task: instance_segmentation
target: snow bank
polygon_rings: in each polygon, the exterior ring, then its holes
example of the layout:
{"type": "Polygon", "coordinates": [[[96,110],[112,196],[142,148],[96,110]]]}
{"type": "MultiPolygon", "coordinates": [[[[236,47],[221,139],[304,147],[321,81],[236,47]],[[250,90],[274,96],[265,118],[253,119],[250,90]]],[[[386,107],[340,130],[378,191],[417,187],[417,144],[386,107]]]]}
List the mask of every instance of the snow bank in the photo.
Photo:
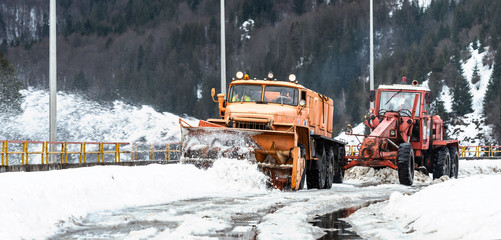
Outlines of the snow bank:
{"type": "Polygon", "coordinates": [[[497,230],[501,224],[501,194],[498,190],[501,186],[501,175],[479,175],[466,178],[449,180],[443,183],[432,185],[412,195],[404,195],[398,192],[392,194],[389,201],[371,205],[356,212],[347,219],[357,233],[364,238],[375,239],[500,239],[501,233],[497,230]]]}
{"type": "MultiPolygon", "coordinates": [[[[345,173],[345,179],[348,183],[359,184],[399,184],[398,175],[397,171],[391,168],[386,168],[376,169],[369,167],[362,167],[358,166],[347,170],[345,173]]],[[[432,181],[431,177],[419,171],[415,171],[414,184],[419,185],[426,184],[430,184],[432,181]]]]}
{"type": "Polygon", "coordinates": [[[498,191],[501,187],[501,161],[489,160],[462,161],[460,163],[460,179],[443,179],[435,180],[432,185],[412,195],[405,195],[397,191],[392,194],[389,201],[381,202],[359,210],[346,219],[357,233],[364,238],[373,239],[499,239],[501,235],[497,228],[501,225],[501,192],[498,191]]]}
{"type": "Polygon", "coordinates": [[[243,161],[224,159],[208,171],[199,169],[192,165],[177,164],[173,165],[154,165],[132,167],[110,166],[104,166],[43,172],[16,172],[0,174],[0,213],[0,239],[37,239],[46,237],[65,224],[66,219],[85,217],[87,213],[105,210],[110,210],[138,206],[164,203],[178,200],[211,196],[223,196],[235,194],[243,195],[267,192],[265,177],[255,166],[243,161]],[[238,182],[238,189],[233,183],[238,182]]]}
{"type": "Polygon", "coordinates": [[[468,160],[460,161],[459,164],[459,177],[464,177],[482,174],[494,174],[501,173],[501,161],[499,160],[487,159],[483,160],[468,160]]]}

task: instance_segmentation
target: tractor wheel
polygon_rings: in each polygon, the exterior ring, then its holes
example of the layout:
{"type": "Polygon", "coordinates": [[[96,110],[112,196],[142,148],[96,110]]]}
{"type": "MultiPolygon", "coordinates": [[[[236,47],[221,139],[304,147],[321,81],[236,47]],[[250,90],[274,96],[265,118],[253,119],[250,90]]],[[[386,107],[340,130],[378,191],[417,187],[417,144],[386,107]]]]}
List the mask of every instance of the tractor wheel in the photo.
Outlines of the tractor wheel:
{"type": "Polygon", "coordinates": [[[450,171],[450,165],[451,167],[450,160],[450,155],[449,151],[447,147],[441,147],[435,152],[434,161],[435,159],[433,173],[433,178],[436,179],[441,177],[444,175],[448,175],[449,177],[450,171]]]}
{"type": "Polygon", "coordinates": [[[345,147],[343,146],[341,147],[339,147],[338,150],[337,158],[334,162],[335,169],[333,181],[335,183],[343,183],[344,173],[344,168],[343,170],[344,165],[345,147]]]}
{"type": "Polygon", "coordinates": [[[408,143],[403,143],[399,145],[398,154],[398,160],[397,164],[398,168],[398,175],[400,183],[404,185],[410,186],[413,184],[414,174],[414,155],[413,151],[412,144],[408,143]]]}
{"type": "Polygon", "coordinates": [[[311,160],[311,165],[307,173],[307,185],[308,189],[312,189],[315,188],[319,189],[323,189],[325,181],[326,170],[325,169],[326,156],[325,151],[318,151],[318,148],[317,151],[317,156],[318,160],[311,160]]]}
{"type": "Polygon", "coordinates": [[[452,178],[457,178],[458,176],[459,159],[458,150],[455,146],[448,146],[449,153],[450,157],[450,167],[451,165],[450,171],[450,175],[448,175],[452,178]]]}
{"type": "Polygon", "coordinates": [[[326,150],[326,176],[324,185],[324,189],[329,189],[332,187],[333,179],[335,172],[334,173],[335,169],[334,161],[335,161],[334,157],[334,153],[332,147],[327,147],[326,150]]]}

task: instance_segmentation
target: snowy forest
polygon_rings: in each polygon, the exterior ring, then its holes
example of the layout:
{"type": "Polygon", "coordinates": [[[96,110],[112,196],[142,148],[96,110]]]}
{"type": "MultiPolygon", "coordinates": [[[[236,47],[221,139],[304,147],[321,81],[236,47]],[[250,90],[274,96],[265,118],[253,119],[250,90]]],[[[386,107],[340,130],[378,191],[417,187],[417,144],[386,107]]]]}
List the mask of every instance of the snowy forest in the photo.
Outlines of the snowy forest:
{"type": "MultiPolygon", "coordinates": [[[[58,56],[58,90],[83,94],[90,99],[106,102],[118,99],[129,103],[152,105],[156,110],[193,116],[201,119],[217,116],[217,106],[210,98],[210,88],[220,89],[219,0],[57,0],[58,56]]],[[[335,130],[339,130],[348,123],[361,122],[368,108],[369,42],[369,0],[226,0],[226,24],[227,82],[238,71],[244,71],[252,78],[263,78],[271,70],[279,80],[285,80],[290,73],[296,74],[300,83],[333,98],[335,103],[335,130]]],[[[480,67],[485,66],[493,69],[483,104],[485,122],[493,126],[493,136],[501,143],[501,24],[501,0],[431,0],[429,5],[421,6],[417,0],[374,0],[375,56],[375,85],[397,83],[402,76],[422,82],[427,80],[432,92],[434,111],[449,122],[473,112],[472,95],[464,71],[473,71],[472,83],[479,81],[480,67]],[[462,69],[461,63],[468,59],[470,46],[484,54],[482,61],[475,64],[474,69],[462,69]],[[444,104],[438,97],[444,85],[450,87],[453,100],[451,112],[445,111],[444,104]]],[[[48,57],[49,1],[27,0],[3,0],[0,4],[0,101],[3,107],[8,103],[13,110],[19,109],[19,89],[30,87],[48,89],[48,57]]]]}

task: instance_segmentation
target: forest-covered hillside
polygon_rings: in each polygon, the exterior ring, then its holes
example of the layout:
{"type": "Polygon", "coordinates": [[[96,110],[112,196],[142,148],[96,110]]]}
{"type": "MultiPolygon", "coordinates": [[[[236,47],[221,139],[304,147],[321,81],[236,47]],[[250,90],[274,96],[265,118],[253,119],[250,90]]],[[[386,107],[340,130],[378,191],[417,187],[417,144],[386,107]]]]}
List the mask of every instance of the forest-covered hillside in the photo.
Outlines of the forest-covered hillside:
{"type": "MultiPolygon", "coordinates": [[[[204,118],[217,116],[217,107],[210,98],[210,88],[220,89],[219,32],[219,0],[58,0],[58,90],[82,92],[92,99],[108,100],[121,99],[132,103],[152,105],[158,110],[204,118]]],[[[335,118],[337,131],[347,123],[360,122],[368,107],[369,43],[369,0],[226,0],[227,76],[232,77],[237,70],[245,71],[252,77],[262,78],[271,70],[277,78],[285,80],[288,74],[295,73],[302,84],[325,94],[335,100],[335,118]]],[[[501,63],[501,0],[431,0],[429,5],[421,6],[417,0],[375,0],[375,84],[398,82],[402,76],[421,81],[428,80],[435,99],[444,84],[453,89],[454,99],[452,118],[471,112],[471,98],[460,63],[469,57],[467,49],[472,42],[475,49],[488,52],[480,64],[494,67],[484,105],[487,123],[494,124],[496,137],[501,140],[501,63]]],[[[0,50],[17,70],[16,75],[23,85],[48,88],[48,17],[49,1],[25,0],[3,0],[0,4],[0,50]]],[[[443,106],[437,101],[435,110],[443,115],[443,106]]]]}

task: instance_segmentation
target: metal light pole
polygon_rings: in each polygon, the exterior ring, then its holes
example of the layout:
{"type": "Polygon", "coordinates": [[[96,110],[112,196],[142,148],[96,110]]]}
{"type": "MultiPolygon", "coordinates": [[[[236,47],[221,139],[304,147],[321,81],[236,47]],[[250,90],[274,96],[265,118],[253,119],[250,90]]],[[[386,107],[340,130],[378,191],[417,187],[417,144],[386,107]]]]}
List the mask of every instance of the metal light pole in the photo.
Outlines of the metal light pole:
{"type": "Polygon", "coordinates": [[[220,11],[221,15],[220,18],[221,32],[220,30],[221,36],[221,41],[220,39],[221,45],[221,93],[225,93],[226,95],[226,68],[225,47],[225,4],[224,0],[220,0],[220,11]]]}
{"type": "MultiPolygon", "coordinates": [[[[49,93],[50,97],[49,102],[49,123],[50,141],[57,141],[56,128],[56,118],[57,108],[56,104],[57,98],[57,73],[56,38],[56,0],[50,0],[50,33],[49,60],[49,93]]],[[[56,162],[56,155],[52,154],[50,156],[50,162],[52,163],[56,162]]],[[[53,152],[55,151],[55,145],[50,143],[50,151],[53,152]]]]}
{"type": "MultiPolygon", "coordinates": [[[[373,0],[370,0],[370,90],[374,90],[374,59],[373,40],[373,0]]],[[[374,102],[370,102],[370,108],[374,109],[374,102]]]]}

